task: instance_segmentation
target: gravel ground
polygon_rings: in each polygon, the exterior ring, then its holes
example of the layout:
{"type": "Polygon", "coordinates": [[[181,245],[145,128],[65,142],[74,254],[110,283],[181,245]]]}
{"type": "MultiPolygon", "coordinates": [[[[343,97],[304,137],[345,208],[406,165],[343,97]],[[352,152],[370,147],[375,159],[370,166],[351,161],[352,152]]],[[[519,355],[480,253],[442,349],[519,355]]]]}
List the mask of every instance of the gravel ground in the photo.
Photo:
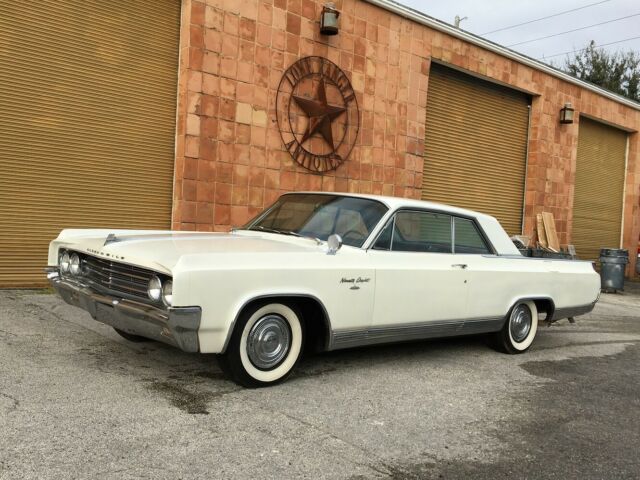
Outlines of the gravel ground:
{"type": "Polygon", "coordinates": [[[224,378],[213,356],[184,353],[157,343],[129,344],[109,328],[94,321],[85,312],[65,304],[54,295],[33,291],[0,291],[0,479],[92,478],[111,479],[148,478],[168,479],[231,478],[326,478],[345,479],[516,478],[599,479],[640,478],[640,284],[628,284],[624,294],[603,295],[593,314],[540,329],[535,344],[527,355],[509,356],[491,351],[480,337],[473,337],[341,351],[307,357],[287,383],[270,389],[244,390],[224,378]]]}

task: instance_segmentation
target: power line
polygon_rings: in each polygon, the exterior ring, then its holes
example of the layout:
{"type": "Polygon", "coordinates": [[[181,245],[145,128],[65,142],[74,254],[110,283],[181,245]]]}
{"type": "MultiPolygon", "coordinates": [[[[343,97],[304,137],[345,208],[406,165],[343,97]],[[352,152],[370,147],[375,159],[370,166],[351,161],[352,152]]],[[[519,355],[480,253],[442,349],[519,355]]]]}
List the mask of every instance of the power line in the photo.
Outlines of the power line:
{"type": "Polygon", "coordinates": [[[594,24],[566,31],[545,36],[516,43],[515,44],[507,45],[507,47],[512,47],[525,44],[566,34],[571,33],[606,24],[616,22],[622,20],[640,15],[640,12],[635,14],[629,15],[615,19],[594,24]]]}
{"type": "MultiPolygon", "coordinates": [[[[586,50],[591,47],[586,47],[584,48],[551,55],[546,55],[538,58],[541,60],[569,54],[576,53],[586,50]]],[[[611,45],[625,42],[633,40],[640,39],[640,35],[635,37],[628,38],[621,40],[615,41],[600,45],[596,45],[595,48],[600,48],[611,45]]]]}
{"type": "Polygon", "coordinates": [[[521,26],[547,19],[562,15],[594,6],[606,3],[611,0],[603,0],[598,2],[590,4],[580,7],[561,12],[551,15],[521,23],[509,26],[495,30],[480,34],[482,35],[487,35],[507,30],[521,26]]]}

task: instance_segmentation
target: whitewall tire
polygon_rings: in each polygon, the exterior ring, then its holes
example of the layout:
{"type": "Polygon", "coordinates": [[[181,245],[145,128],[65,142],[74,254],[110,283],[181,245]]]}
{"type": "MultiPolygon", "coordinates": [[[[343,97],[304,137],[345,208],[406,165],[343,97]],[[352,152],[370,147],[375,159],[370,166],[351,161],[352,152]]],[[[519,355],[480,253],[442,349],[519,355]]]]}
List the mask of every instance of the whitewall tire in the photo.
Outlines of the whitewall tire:
{"type": "Polygon", "coordinates": [[[220,356],[220,364],[236,383],[251,388],[268,386],[283,381],[291,372],[301,356],[304,339],[304,330],[300,315],[293,307],[280,303],[264,303],[247,308],[239,317],[226,352],[220,356]]]}
{"type": "Polygon", "coordinates": [[[538,313],[535,303],[530,300],[517,302],[510,311],[503,327],[501,331],[494,334],[494,343],[497,349],[506,353],[513,354],[518,354],[526,352],[530,347],[536,335],[538,326],[538,313]]]}

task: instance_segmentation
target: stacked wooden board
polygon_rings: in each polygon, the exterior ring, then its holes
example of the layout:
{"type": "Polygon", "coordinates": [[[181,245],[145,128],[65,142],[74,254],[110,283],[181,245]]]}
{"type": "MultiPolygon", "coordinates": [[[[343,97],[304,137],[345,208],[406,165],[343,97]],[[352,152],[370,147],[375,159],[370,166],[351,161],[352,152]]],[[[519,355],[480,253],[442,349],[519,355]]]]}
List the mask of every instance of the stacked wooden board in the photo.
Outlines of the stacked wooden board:
{"type": "Polygon", "coordinates": [[[557,233],[553,214],[548,212],[543,212],[536,215],[536,223],[538,239],[538,243],[541,248],[549,250],[556,253],[560,252],[560,245],[557,233]]]}

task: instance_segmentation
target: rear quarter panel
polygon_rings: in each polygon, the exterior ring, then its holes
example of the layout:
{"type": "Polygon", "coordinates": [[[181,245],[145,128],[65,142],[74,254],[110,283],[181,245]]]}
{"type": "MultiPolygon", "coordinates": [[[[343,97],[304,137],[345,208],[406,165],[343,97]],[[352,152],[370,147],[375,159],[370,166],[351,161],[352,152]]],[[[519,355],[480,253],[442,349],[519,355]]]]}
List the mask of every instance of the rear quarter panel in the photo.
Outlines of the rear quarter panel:
{"type": "Polygon", "coordinates": [[[468,317],[478,317],[500,315],[506,315],[509,310],[518,300],[526,298],[548,298],[552,300],[556,309],[589,305],[597,300],[600,289],[600,279],[590,262],[548,259],[536,259],[524,257],[487,256],[469,259],[469,288],[468,317]]]}

